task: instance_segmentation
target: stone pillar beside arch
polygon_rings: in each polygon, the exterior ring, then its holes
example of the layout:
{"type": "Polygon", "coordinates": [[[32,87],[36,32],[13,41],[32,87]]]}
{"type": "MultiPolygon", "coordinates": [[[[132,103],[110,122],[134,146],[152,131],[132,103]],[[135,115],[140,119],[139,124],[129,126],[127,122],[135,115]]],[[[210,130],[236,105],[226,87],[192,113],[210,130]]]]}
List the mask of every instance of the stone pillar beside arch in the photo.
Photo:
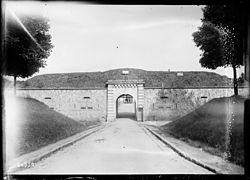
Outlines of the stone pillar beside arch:
{"type": "Polygon", "coordinates": [[[137,114],[136,117],[137,115],[137,120],[139,121],[143,121],[143,114],[144,110],[143,112],[144,107],[143,109],[144,101],[144,84],[138,84],[137,87],[137,92],[138,90],[137,95],[137,100],[138,98],[137,103],[137,108],[138,106],[137,110],[137,114]]]}
{"type": "Polygon", "coordinates": [[[116,119],[116,113],[117,115],[116,108],[116,101],[121,95],[126,94],[133,96],[133,98],[136,102],[136,107],[135,111],[136,115],[136,120],[141,121],[143,121],[143,117],[142,112],[143,114],[144,96],[144,81],[142,80],[110,80],[106,83],[107,87],[107,121],[112,121],[116,119]]]}
{"type": "Polygon", "coordinates": [[[111,121],[115,119],[115,108],[113,104],[114,98],[114,85],[108,85],[107,92],[107,119],[106,117],[107,121],[111,121]]]}

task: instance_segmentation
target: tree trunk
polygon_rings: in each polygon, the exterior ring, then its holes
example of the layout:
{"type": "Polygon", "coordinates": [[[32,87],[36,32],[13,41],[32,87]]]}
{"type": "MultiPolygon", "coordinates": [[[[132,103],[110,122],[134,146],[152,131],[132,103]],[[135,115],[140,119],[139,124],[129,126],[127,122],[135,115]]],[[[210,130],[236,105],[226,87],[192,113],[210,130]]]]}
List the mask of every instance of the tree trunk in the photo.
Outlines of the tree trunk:
{"type": "Polygon", "coordinates": [[[16,97],[16,76],[14,76],[14,94],[16,97]]]}
{"type": "Polygon", "coordinates": [[[236,95],[237,97],[238,93],[238,88],[237,77],[237,73],[236,68],[233,64],[233,81],[234,91],[234,95],[236,95]]]}

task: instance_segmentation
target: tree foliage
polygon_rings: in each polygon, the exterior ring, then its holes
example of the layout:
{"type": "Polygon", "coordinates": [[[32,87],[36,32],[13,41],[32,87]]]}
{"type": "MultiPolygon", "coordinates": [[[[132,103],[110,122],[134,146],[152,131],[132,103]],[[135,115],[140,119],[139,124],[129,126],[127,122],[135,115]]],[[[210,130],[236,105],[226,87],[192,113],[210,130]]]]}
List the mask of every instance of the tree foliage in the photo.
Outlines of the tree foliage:
{"type": "Polygon", "coordinates": [[[203,8],[203,17],[202,21],[205,22],[210,22],[213,24],[220,30],[222,37],[224,52],[224,62],[225,66],[232,66],[239,67],[243,64],[243,60],[242,56],[243,52],[243,26],[244,28],[243,16],[244,16],[242,8],[240,5],[208,5],[203,8]]]}
{"type": "Polygon", "coordinates": [[[193,38],[196,45],[202,52],[200,62],[201,66],[207,68],[211,69],[215,69],[218,67],[228,67],[228,66],[233,68],[234,82],[234,89],[235,95],[238,95],[237,82],[237,77],[236,68],[239,68],[243,63],[243,14],[240,6],[224,5],[207,5],[202,9],[203,11],[202,25],[197,31],[193,33],[193,38]]]}
{"type": "Polygon", "coordinates": [[[45,67],[46,63],[45,59],[49,57],[51,50],[53,46],[51,42],[51,36],[48,32],[50,27],[48,22],[49,20],[41,16],[25,16],[8,13],[6,15],[5,24],[4,51],[3,74],[5,75],[14,76],[14,81],[16,77],[20,77],[25,78],[30,76],[37,72],[39,72],[39,68],[45,67]]]}
{"type": "Polygon", "coordinates": [[[224,66],[223,59],[223,47],[219,30],[211,23],[208,22],[204,22],[197,32],[193,33],[193,35],[194,41],[203,53],[201,58],[200,61],[201,66],[207,68],[212,69],[216,69],[217,67],[224,66]]]}

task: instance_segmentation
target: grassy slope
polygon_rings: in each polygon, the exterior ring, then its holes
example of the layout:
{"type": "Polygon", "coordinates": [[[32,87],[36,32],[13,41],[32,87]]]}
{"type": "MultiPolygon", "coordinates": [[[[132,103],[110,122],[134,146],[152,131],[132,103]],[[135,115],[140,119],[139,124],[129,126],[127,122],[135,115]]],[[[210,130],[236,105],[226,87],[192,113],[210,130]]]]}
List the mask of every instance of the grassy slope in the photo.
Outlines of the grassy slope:
{"type": "Polygon", "coordinates": [[[22,104],[22,108],[23,115],[21,121],[21,125],[19,128],[20,134],[17,138],[17,156],[36,150],[42,147],[75,134],[82,131],[86,130],[89,126],[94,125],[100,123],[96,121],[85,123],[84,125],[78,122],[52,110],[46,105],[36,100],[32,99],[22,98],[18,98],[19,103],[22,104]]]}
{"type": "Polygon", "coordinates": [[[123,79],[122,70],[129,70],[129,74],[126,79],[144,79],[146,87],[162,87],[163,82],[165,87],[179,87],[202,86],[223,86],[230,85],[232,81],[228,78],[224,76],[221,76],[215,73],[207,72],[184,72],[184,76],[176,76],[177,72],[157,71],[147,71],[139,69],[126,68],[124,69],[119,69],[111,70],[103,72],[95,72],[75,73],[53,74],[49,74],[36,76],[30,79],[23,83],[23,87],[32,88],[32,87],[41,88],[67,88],[98,87],[105,87],[105,83],[109,80],[116,79],[123,79]]]}
{"type": "Polygon", "coordinates": [[[161,127],[161,129],[164,133],[168,133],[178,138],[183,139],[187,141],[192,140],[199,142],[199,146],[204,147],[204,145],[208,145],[209,147],[213,147],[213,149],[209,148],[204,148],[207,150],[218,155],[222,156],[226,149],[226,139],[227,125],[229,112],[234,114],[234,119],[232,124],[231,149],[230,148],[231,158],[228,159],[240,165],[244,165],[244,135],[243,131],[244,123],[243,125],[244,113],[244,99],[240,97],[231,97],[229,98],[217,98],[210,101],[198,109],[187,115],[171,123],[161,127]],[[228,106],[230,101],[236,103],[231,103],[232,106],[232,110],[229,110],[228,106]]]}

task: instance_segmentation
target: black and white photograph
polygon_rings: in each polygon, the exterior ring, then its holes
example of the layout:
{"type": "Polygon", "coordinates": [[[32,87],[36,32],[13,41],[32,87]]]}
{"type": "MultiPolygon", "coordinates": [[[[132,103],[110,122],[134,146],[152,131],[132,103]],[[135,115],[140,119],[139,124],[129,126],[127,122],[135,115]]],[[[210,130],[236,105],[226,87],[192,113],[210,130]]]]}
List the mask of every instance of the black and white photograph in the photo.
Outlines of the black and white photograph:
{"type": "Polygon", "coordinates": [[[2,89],[3,169],[5,178],[12,175],[153,175],[217,175],[221,174],[245,175],[245,157],[244,134],[246,115],[249,110],[249,87],[250,17],[244,4],[224,5],[207,5],[121,4],[103,4],[80,1],[6,1],[2,1],[2,89]]]}

